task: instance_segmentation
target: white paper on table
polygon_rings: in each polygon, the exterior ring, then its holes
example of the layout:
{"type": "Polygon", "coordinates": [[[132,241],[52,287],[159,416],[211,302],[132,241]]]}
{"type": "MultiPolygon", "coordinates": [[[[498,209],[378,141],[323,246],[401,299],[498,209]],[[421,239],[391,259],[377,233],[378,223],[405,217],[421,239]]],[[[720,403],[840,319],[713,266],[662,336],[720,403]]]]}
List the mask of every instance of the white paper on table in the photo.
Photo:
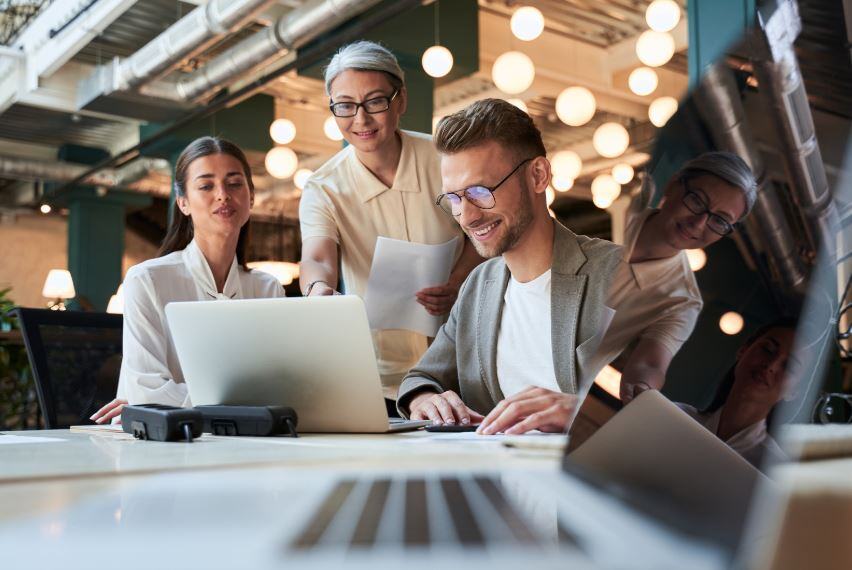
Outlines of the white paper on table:
{"type": "Polygon", "coordinates": [[[65,442],[66,440],[58,438],[35,436],[22,436],[7,434],[0,434],[0,445],[17,444],[51,443],[65,442]]]}
{"type": "Polygon", "coordinates": [[[377,241],[365,295],[365,302],[370,325],[372,330],[401,329],[409,330],[431,337],[435,336],[443,321],[443,317],[430,315],[424,307],[416,301],[415,293],[424,288],[442,285],[448,281],[460,239],[456,237],[446,243],[438,245],[419,244],[380,236],[377,241]]]}

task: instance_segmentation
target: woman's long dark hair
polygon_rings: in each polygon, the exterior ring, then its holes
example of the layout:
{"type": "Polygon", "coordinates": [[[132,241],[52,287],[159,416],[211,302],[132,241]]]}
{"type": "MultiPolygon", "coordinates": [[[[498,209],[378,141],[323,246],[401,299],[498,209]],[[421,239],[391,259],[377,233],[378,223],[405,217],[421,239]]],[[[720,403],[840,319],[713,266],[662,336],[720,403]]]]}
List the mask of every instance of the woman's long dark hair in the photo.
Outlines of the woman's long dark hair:
{"type": "MultiPolygon", "coordinates": [[[[739,360],[739,357],[730,368],[720,383],[711,402],[702,412],[706,414],[715,412],[725,405],[735,382],[735,369],[739,360]]],[[[793,317],[782,317],[758,328],[744,343],[741,348],[750,346],[771,330],[779,328],[796,330],[797,325],[797,319],[793,317]]]]}
{"type": "MultiPolygon", "coordinates": [[[[254,192],[254,187],[250,167],[243,151],[235,144],[227,140],[216,137],[207,136],[196,139],[185,148],[176,161],[173,187],[176,197],[184,197],[186,193],[186,177],[189,166],[196,160],[203,157],[218,154],[224,154],[234,157],[240,162],[250,191],[254,192]]],[[[184,214],[178,207],[174,207],[171,223],[157,255],[159,257],[184,249],[192,240],[194,236],[194,229],[191,217],[184,214]]],[[[250,271],[246,265],[250,236],[250,219],[240,229],[236,251],[237,263],[246,271],[250,271]]]]}

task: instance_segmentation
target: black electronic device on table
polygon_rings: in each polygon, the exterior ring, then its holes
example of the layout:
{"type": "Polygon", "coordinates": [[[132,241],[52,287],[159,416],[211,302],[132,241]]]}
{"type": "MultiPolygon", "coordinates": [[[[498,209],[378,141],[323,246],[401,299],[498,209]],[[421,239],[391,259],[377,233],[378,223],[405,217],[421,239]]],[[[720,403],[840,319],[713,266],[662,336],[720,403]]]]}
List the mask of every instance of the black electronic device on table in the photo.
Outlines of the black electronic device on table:
{"type": "Polygon", "coordinates": [[[202,414],[204,432],[225,436],[265,436],[288,435],[292,437],[298,437],[296,430],[298,419],[297,415],[293,408],[282,406],[239,406],[217,405],[204,405],[193,408],[202,414]]]}
{"type": "Polygon", "coordinates": [[[121,414],[123,430],[138,439],[158,441],[183,441],[190,442],[195,438],[200,437],[202,433],[203,420],[201,412],[194,409],[155,404],[146,404],[142,405],[125,405],[121,414]]]}
{"type": "Polygon", "coordinates": [[[476,431],[480,424],[434,424],[426,426],[424,429],[429,432],[447,433],[450,432],[471,432],[476,431]]]}

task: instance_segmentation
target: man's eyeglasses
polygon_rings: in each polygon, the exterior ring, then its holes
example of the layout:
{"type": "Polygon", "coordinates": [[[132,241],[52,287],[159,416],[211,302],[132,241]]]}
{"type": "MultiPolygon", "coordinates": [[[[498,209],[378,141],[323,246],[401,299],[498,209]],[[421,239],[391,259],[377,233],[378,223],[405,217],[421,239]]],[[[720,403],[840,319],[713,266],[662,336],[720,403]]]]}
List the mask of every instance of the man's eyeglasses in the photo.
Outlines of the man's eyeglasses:
{"type": "Polygon", "coordinates": [[[462,198],[466,198],[473,205],[481,209],[491,209],[497,204],[493,194],[496,189],[506,182],[510,178],[525,164],[533,159],[532,157],[524,160],[517,165],[511,172],[495,185],[491,188],[479,185],[469,187],[460,191],[444,193],[438,196],[436,204],[442,208],[446,213],[456,217],[461,215],[462,207],[462,198]]]}
{"type": "Polygon", "coordinates": [[[722,236],[726,236],[733,232],[735,228],[733,224],[721,216],[710,211],[708,205],[702,196],[688,187],[686,180],[682,180],[684,191],[682,198],[682,202],[691,213],[698,215],[702,215],[707,214],[707,220],[706,224],[709,229],[715,233],[722,236]]]}
{"type": "Polygon", "coordinates": [[[384,112],[388,110],[391,103],[399,93],[399,90],[395,90],[390,96],[382,96],[369,99],[362,102],[342,102],[332,103],[328,106],[335,117],[345,118],[353,117],[357,114],[359,107],[363,107],[366,113],[371,114],[375,114],[384,112]]]}

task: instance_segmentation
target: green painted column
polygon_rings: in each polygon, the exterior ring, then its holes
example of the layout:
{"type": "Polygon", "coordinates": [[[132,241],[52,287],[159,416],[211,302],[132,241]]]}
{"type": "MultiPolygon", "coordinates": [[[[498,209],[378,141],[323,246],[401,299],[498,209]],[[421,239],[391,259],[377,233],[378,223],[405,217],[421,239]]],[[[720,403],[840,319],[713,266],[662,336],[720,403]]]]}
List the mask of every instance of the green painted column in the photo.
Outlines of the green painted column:
{"type": "MultiPolygon", "coordinates": [[[[124,250],[125,217],[128,208],[140,208],[149,205],[152,200],[149,196],[130,191],[122,191],[118,189],[97,189],[90,186],[77,186],[62,197],[58,203],[68,208],[68,268],[72,275],[77,296],[71,306],[75,308],[92,308],[99,311],[105,311],[110,296],[114,294],[122,278],[122,262],[124,250]]],[[[59,148],[58,157],[62,161],[91,165],[109,156],[105,150],[74,145],[65,145],[59,148]]]]}
{"type": "Polygon", "coordinates": [[[742,39],[750,27],[754,24],[756,12],[756,0],[690,0],[687,4],[688,30],[688,67],[690,88],[697,86],[705,67],[722,57],[727,50],[742,39]]]}
{"type": "MultiPolygon", "coordinates": [[[[697,87],[706,67],[724,57],[727,51],[745,38],[750,27],[754,23],[756,12],[755,0],[691,0],[687,3],[688,33],[688,62],[689,84],[691,92],[697,87]]],[[[685,106],[669,121],[658,138],[653,155],[653,163],[648,167],[657,188],[651,203],[655,206],[661,199],[665,184],[685,162],[702,152],[702,141],[697,139],[684,115],[694,111],[685,106]]]]}
{"type": "Polygon", "coordinates": [[[87,187],[73,189],[68,198],[68,265],[74,281],[79,306],[85,307],[84,299],[96,310],[104,311],[110,298],[115,292],[122,279],[122,263],[124,251],[125,218],[128,207],[145,207],[152,201],[149,196],[133,192],[111,190],[101,197],[94,188],[87,187]]]}

